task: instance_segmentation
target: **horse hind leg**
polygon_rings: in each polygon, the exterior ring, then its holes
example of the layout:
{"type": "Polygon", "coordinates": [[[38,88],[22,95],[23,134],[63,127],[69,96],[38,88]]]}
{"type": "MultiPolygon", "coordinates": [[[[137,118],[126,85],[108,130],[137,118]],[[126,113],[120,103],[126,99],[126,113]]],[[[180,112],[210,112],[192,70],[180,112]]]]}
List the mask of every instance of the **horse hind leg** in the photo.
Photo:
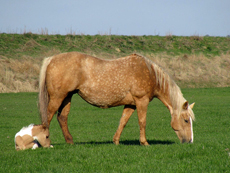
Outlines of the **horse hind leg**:
{"type": "Polygon", "coordinates": [[[62,98],[51,97],[48,105],[47,112],[47,116],[48,128],[50,125],[50,123],[54,115],[58,110],[62,103],[64,99],[64,97],[62,98]]]}
{"type": "Polygon", "coordinates": [[[113,141],[117,146],[119,143],[120,136],[129,119],[134,111],[135,111],[136,107],[134,106],[130,106],[126,105],[124,108],[121,119],[120,118],[120,122],[117,130],[113,138],[113,141]]]}
{"type": "Polygon", "coordinates": [[[73,140],[72,136],[69,131],[67,123],[69,111],[70,111],[71,102],[72,94],[69,94],[64,100],[62,103],[62,104],[59,109],[58,112],[57,118],[60,126],[62,130],[64,137],[67,143],[73,144],[73,140]]]}

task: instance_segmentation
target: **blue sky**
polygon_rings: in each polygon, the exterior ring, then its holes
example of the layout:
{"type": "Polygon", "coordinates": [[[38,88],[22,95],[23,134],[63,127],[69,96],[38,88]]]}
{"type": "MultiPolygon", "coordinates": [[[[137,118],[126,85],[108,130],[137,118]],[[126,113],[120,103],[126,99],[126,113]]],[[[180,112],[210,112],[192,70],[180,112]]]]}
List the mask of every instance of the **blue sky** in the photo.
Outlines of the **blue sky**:
{"type": "Polygon", "coordinates": [[[38,33],[47,28],[48,34],[66,34],[70,33],[90,35],[101,34],[130,35],[168,35],[189,36],[196,35],[203,36],[207,35],[214,36],[225,36],[230,35],[230,0],[62,0],[6,0],[0,0],[0,33],[23,33],[24,31],[29,32],[38,33]]]}

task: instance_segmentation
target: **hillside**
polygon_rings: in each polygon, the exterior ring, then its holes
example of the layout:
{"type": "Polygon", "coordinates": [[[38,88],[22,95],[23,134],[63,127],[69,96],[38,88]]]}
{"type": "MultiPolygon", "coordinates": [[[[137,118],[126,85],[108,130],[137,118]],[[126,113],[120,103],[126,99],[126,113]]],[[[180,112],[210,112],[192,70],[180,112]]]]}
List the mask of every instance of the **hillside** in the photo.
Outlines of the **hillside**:
{"type": "Polygon", "coordinates": [[[223,87],[230,86],[230,38],[224,37],[208,37],[192,36],[188,37],[172,36],[171,35],[163,37],[159,36],[127,36],[105,35],[97,35],[93,36],[85,35],[41,35],[29,33],[21,34],[7,34],[1,33],[0,38],[0,92],[22,92],[32,91],[36,92],[38,88],[38,80],[41,63],[43,58],[64,52],[77,51],[85,53],[102,58],[116,58],[129,55],[134,52],[142,54],[155,62],[164,68],[182,88],[197,87],[223,87]]]}

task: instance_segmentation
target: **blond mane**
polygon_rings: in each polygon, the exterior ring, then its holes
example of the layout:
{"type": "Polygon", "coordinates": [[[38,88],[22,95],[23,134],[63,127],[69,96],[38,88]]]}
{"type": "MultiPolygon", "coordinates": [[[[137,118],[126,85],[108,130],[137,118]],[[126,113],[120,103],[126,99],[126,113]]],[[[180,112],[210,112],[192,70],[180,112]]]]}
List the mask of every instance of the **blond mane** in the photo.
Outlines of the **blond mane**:
{"type": "MultiPolygon", "coordinates": [[[[181,115],[180,114],[182,110],[182,106],[186,101],[186,99],[184,98],[182,93],[179,87],[169,75],[169,74],[165,72],[162,68],[153,62],[149,59],[141,55],[135,54],[137,56],[144,58],[148,67],[148,69],[150,64],[153,68],[152,69],[154,70],[156,79],[156,84],[159,85],[159,86],[163,92],[164,93],[168,92],[172,106],[173,109],[177,115],[181,115]],[[169,90],[167,91],[166,92],[166,87],[169,90]]],[[[188,112],[189,110],[189,114],[194,121],[195,119],[195,117],[193,112],[191,108],[189,106],[188,112]]]]}

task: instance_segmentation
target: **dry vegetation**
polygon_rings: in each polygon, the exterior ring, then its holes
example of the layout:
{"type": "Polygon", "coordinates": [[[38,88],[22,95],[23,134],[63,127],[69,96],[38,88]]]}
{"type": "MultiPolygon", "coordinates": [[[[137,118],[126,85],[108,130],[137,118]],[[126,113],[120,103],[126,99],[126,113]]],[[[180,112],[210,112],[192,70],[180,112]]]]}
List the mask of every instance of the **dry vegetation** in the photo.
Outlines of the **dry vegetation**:
{"type": "Polygon", "coordinates": [[[153,59],[154,63],[155,62],[163,67],[173,78],[179,85],[179,86],[184,88],[205,87],[226,87],[230,86],[230,55],[228,54],[226,55],[216,56],[212,58],[208,58],[201,54],[199,55],[189,55],[177,56],[173,58],[167,55],[159,55],[157,56],[153,55],[149,57],[153,59]]]}
{"type": "MultiPolygon", "coordinates": [[[[166,54],[160,54],[156,55],[152,54],[148,54],[144,56],[146,56],[164,68],[173,78],[177,82],[179,86],[186,88],[193,87],[225,87],[230,86],[230,54],[226,55],[216,56],[212,58],[208,58],[203,55],[191,55],[177,56],[173,58],[166,54]]],[[[19,60],[12,59],[8,59],[2,56],[0,58],[0,93],[9,92],[38,92],[38,80],[39,74],[42,58],[35,59],[32,57],[25,57],[19,60]]],[[[95,55],[102,58],[108,58],[110,55],[107,56],[103,55],[95,55]]],[[[52,55],[51,51],[48,56],[52,55]]],[[[47,57],[46,55],[41,57],[47,57]]],[[[55,51],[58,53],[60,51],[55,51]]]]}
{"type": "Polygon", "coordinates": [[[29,56],[23,56],[19,59],[14,59],[5,57],[0,55],[0,93],[13,92],[37,92],[38,90],[39,82],[39,78],[40,68],[42,64],[43,59],[46,57],[52,56],[52,55],[60,53],[59,51],[51,50],[53,51],[44,52],[41,56],[36,58],[29,56]]]}
{"type": "Polygon", "coordinates": [[[40,67],[38,63],[33,61],[31,58],[27,58],[20,60],[8,59],[1,56],[0,63],[0,92],[30,92],[37,91],[38,83],[38,79],[40,67]]]}
{"type": "MultiPolygon", "coordinates": [[[[157,44],[160,50],[163,46],[165,50],[173,49],[171,52],[161,51],[145,51],[143,46],[145,43],[144,37],[139,38],[143,44],[139,51],[137,48],[133,51],[128,43],[135,45],[139,43],[139,41],[135,44],[134,41],[126,40],[122,41],[120,37],[115,39],[116,43],[120,42],[121,46],[112,44],[108,41],[107,45],[108,51],[104,49],[100,48],[100,44],[96,45],[96,47],[89,48],[87,42],[85,41],[82,49],[78,50],[82,43],[83,45],[83,41],[76,43],[73,40],[73,36],[66,36],[64,42],[67,43],[66,49],[62,49],[65,46],[59,47],[52,46],[56,43],[53,42],[51,46],[46,44],[53,41],[51,38],[45,38],[45,43],[36,41],[36,39],[30,38],[25,42],[17,44],[17,47],[11,51],[9,43],[4,43],[0,56],[0,93],[11,92],[38,92],[38,82],[40,68],[43,58],[51,56],[62,52],[73,51],[79,51],[102,58],[116,58],[128,55],[133,52],[140,53],[152,60],[165,69],[172,77],[181,88],[202,87],[230,87],[230,56],[229,51],[218,53],[220,54],[204,54],[200,52],[195,52],[193,48],[190,53],[181,52],[175,53],[173,42],[174,37],[167,37],[163,38],[166,42],[162,42],[160,39],[151,44],[157,44]],[[126,45],[127,47],[128,52],[124,52],[126,45]],[[77,47],[76,44],[80,44],[77,47]],[[16,56],[18,58],[12,58],[16,56]],[[78,49],[73,49],[73,47],[78,49]]],[[[199,37],[191,37],[188,39],[181,40],[181,44],[178,49],[183,45],[190,47],[198,41],[203,41],[203,38],[199,37]],[[191,44],[190,40],[194,41],[191,44]]],[[[91,39],[90,43],[92,44],[98,41],[101,37],[92,38],[84,37],[91,39]]],[[[60,44],[64,43],[59,40],[60,44]]],[[[175,39],[183,39],[183,37],[175,39]]],[[[57,36],[52,39],[57,39],[57,36]]],[[[110,40],[113,38],[108,39],[106,36],[106,39],[110,40]]],[[[203,47],[208,46],[202,45],[203,47]]]]}

